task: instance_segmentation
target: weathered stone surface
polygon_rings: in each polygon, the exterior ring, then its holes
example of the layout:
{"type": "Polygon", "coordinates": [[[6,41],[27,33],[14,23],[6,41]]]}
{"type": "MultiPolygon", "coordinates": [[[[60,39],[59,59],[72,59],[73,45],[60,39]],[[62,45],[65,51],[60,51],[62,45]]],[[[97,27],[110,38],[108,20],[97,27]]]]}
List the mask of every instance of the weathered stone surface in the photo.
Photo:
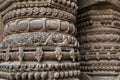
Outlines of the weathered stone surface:
{"type": "Polygon", "coordinates": [[[120,23],[120,0],[0,0],[0,30],[1,34],[0,36],[1,40],[0,47],[0,78],[10,80],[119,80],[120,78],[119,74],[120,70],[119,66],[120,64],[120,33],[119,29],[120,23]],[[76,27],[76,17],[77,16],[77,30],[76,27]],[[78,15],[76,14],[78,8],[78,15]],[[80,73],[80,68],[81,70],[82,73],[80,73]],[[75,37],[76,34],[77,40],[75,37]]]}
{"type": "Polygon", "coordinates": [[[119,30],[120,22],[120,5],[119,7],[120,1],[118,0],[85,0],[87,1],[80,0],[81,4],[81,5],[78,6],[81,8],[79,8],[77,24],[78,24],[78,34],[77,36],[80,43],[81,62],[81,71],[82,73],[80,77],[81,80],[118,80],[120,79],[119,74],[119,68],[120,62],[119,64],[120,56],[120,50],[119,52],[120,46],[119,42],[120,38],[119,30]]]}
{"type": "Polygon", "coordinates": [[[76,20],[76,12],[78,8],[77,4],[77,0],[0,0],[0,10],[1,30],[3,31],[2,36],[2,40],[0,44],[0,78],[8,80],[79,80],[80,72],[80,61],[79,44],[76,38],[75,39],[76,31],[77,31],[75,26],[76,20]]]}

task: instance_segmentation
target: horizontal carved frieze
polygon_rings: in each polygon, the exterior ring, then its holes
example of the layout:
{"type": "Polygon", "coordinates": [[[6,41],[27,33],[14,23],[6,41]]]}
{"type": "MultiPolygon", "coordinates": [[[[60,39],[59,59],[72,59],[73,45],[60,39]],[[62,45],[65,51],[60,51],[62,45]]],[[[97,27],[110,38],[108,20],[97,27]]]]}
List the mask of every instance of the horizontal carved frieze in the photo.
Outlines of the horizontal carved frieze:
{"type": "MultiPolygon", "coordinates": [[[[106,60],[120,60],[120,54],[119,50],[109,50],[111,51],[107,50],[102,50],[104,51],[97,50],[99,51],[95,50],[97,51],[91,51],[85,52],[84,55],[82,55],[81,54],[81,59],[85,61],[90,61],[97,60],[95,61],[106,60]]],[[[82,53],[84,52],[82,52],[80,53],[84,54],[82,53]]]]}
{"type": "Polygon", "coordinates": [[[120,49],[120,47],[119,43],[113,42],[96,42],[94,43],[85,43],[80,45],[81,48],[79,49],[84,50],[98,50],[96,49],[100,50],[104,50],[107,49],[112,50],[117,49],[115,50],[120,49]]]}
{"type": "Polygon", "coordinates": [[[4,35],[6,36],[8,35],[21,33],[32,32],[38,31],[39,32],[49,32],[53,31],[56,32],[64,33],[75,35],[76,31],[75,25],[72,23],[66,22],[68,21],[63,21],[58,19],[44,18],[37,18],[39,19],[35,18],[27,18],[25,19],[21,19],[13,21],[10,22],[5,25],[4,30],[4,35]]]}
{"type": "Polygon", "coordinates": [[[53,64],[49,64],[51,63],[45,64],[34,64],[36,63],[31,64],[27,63],[29,64],[24,63],[22,64],[17,65],[19,64],[13,65],[15,64],[11,62],[11,64],[9,65],[4,64],[4,63],[0,65],[0,70],[4,72],[9,72],[9,71],[13,73],[16,72],[23,72],[21,71],[28,72],[36,72],[51,71],[62,71],[75,70],[79,70],[80,68],[80,63],[66,63],[68,62],[61,63],[57,64],[59,63],[53,64]]]}
{"type": "Polygon", "coordinates": [[[75,1],[67,0],[43,0],[37,1],[39,0],[32,1],[34,0],[30,1],[31,0],[27,1],[29,0],[24,1],[22,0],[23,1],[13,0],[15,1],[11,0],[8,2],[7,1],[3,2],[3,5],[2,3],[0,9],[1,7],[4,8],[3,14],[5,14],[9,11],[17,8],[21,8],[25,7],[23,8],[30,7],[34,7],[32,6],[36,7],[34,6],[38,7],[42,7],[40,6],[45,7],[50,7],[63,10],[68,12],[71,13],[75,14],[77,9],[78,9],[76,1],[77,2],[76,0],[75,1]],[[11,5],[5,5],[4,6],[5,2],[8,4],[11,4],[9,3],[12,1],[11,5]]]}
{"type": "Polygon", "coordinates": [[[52,72],[47,72],[49,71],[43,72],[29,72],[31,73],[25,72],[21,73],[21,72],[12,73],[8,73],[2,72],[0,73],[0,77],[5,78],[3,79],[15,80],[19,80],[17,79],[23,80],[27,80],[25,79],[30,80],[36,80],[40,79],[41,80],[54,79],[58,79],[59,80],[60,79],[65,80],[69,79],[67,80],[71,80],[75,78],[75,77],[79,77],[80,75],[80,71],[78,70],[73,70],[71,71],[67,70],[69,71],[64,71],[63,73],[62,71],[56,72],[58,71],[52,72]]]}
{"type": "Polygon", "coordinates": [[[73,48],[61,47],[60,47],[45,46],[41,47],[29,47],[25,48],[27,47],[15,48],[10,48],[1,50],[0,59],[0,60],[5,62],[6,61],[20,61],[18,62],[31,61],[41,62],[48,61],[73,61],[71,62],[79,61],[80,55],[78,50],[73,48]],[[49,48],[50,47],[52,48],[49,48]]]}
{"type": "Polygon", "coordinates": [[[12,10],[4,15],[3,18],[3,22],[5,22],[5,23],[10,21],[13,20],[27,18],[33,17],[34,18],[44,18],[45,17],[52,18],[56,19],[55,18],[68,21],[71,22],[73,22],[73,24],[76,20],[74,15],[72,14],[58,9],[46,7],[30,7],[26,8],[22,8],[14,10],[12,10]]]}
{"type": "Polygon", "coordinates": [[[10,47],[17,47],[32,46],[61,46],[66,47],[64,46],[69,47],[79,47],[79,44],[76,38],[70,35],[57,33],[49,32],[30,32],[32,33],[27,33],[15,34],[8,36],[4,38],[3,42],[10,47]]]}
{"type": "Polygon", "coordinates": [[[89,35],[89,34],[85,36],[80,36],[82,37],[78,38],[80,43],[89,43],[92,42],[90,43],[95,42],[117,42],[115,43],[120,42],[120,35],[116,34],[104,34],[100,33],[102,34],[97,34],[89,35]],[[106,38],[103,38],[104,37],[106,38]]]}
{"type": "Polygon", "coordinates": [[[119,69],[120,64],[119,61],[109,61],[103,60],[105,61],[101,61],[97,62],[99,61],[87,62],[82,61],[81,64],[81,71],[84,72],[94,72],[92,71],[96,72],[94,74],[98,72],[116,72],[116,73],[120,71],[120,67],[119,69]]]}
{"type": "Polygon", "coordinates": [[[80,31],[78,31],[77,35],[78,33],[77,37],[84,36],[87,34],[88,35],[95,35],[96,34],[97,35],[104,34],[108,35],[112,33],[113,34],[119,35],[120,34],[120,30],[115,28],[107,28],[103,26],[105,28],[100,27],[98,28],[88,29],[84,29],[80,31]]]}

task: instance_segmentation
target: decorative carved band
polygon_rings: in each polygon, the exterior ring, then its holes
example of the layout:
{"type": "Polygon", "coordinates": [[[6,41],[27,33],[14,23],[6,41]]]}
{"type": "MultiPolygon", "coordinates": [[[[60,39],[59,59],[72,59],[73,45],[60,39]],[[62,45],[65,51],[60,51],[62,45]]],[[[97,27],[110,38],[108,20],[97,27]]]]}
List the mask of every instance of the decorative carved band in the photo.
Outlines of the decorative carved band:
{"type": "MultiPolygon", "coordinates": [[[[118,34],[116,35],[120,34],[120,30],[115,28],[107,28],[103,27],[105,28],[97,28],[91,29],[81,30],[81,32],[78,32],[78,37],[79,37],[82,35],[80,34],[84,34],[81,36],[84,36],[85,34],[84,33],[88,34],[89,36],[89,34],[93,35],[98,34],[111,34],[111,32],[114,34],[118,34]]],[[[112,27],[114,27],[113,25],[112,27]]],[[[97,25],[96,24],[96,26],[97,26],[97,25]]]]}
{"type": "Polygon", "coordinates": [[[87,52],[83,55],[81,55],[81,59],[85,61],[90,61],[94,60],[98,61],[101,60],[120,60],[120,54],[119,50],[104,50],[100,52],[99,50],[97,51],[92,51],[94,52],[91,51],[87,52]]]}
{"type": "Polygon", "coordinates": [[[45,46],[41,47],[29,47],[25,48],[27,47],[15,48],[9,48],[5,50],[6,49],[1,50],[0,56],[0,60],[3,61],[17,61],[21,62],[28,61],[35,61],[39,62],[48,61],[53,61],[51,60],[56,61],[56,60],[59,61],[71,61],[76,62],[74,61],[79,61],[80,55],[78,50],[73,48],[62,47],[58,47],[48,46],[47,47],[45,46]]]}
{"type": "Polygon", "coordinates": [[[41,31],[39,32],[43,32],[47,31],[45,32],[52,31],[57,32],[70,34],[75,35],[76,31],[76,29],[73,23],[70,23],[66,21],[62,21],[58,19],[44,18],[37,18],[39,19],[35,18],[29,18],[25,19],[21,19],[14,21],[12,21],[5,25],[4,31],[4,35],[8,36],[6,35],[8,35],[20,33],[30,32],[41,31]]]}
{"type": "Polygon", "coordinates": [[[10,65],[2,64],[0,66],[0,70],[6,72],[10,72],[8,71],[13,72],[20,72],[25,71],[26,72],[30,72],[37,71],[35,72],[49,71],[63,71],[67,70],[65,71],[70,70],[79,70],[80,68],[80,63],[70,63],[64,62],[66,63],[62,63],[56,64],[58,63],[54,64],[49,64],[51,63],[47,64],[35,64],[37,63],[30,64],[24,63],[19,65],[19,64],[14,65],[14,62],[13,64],[11,63],[10,65]]]}
{"type": "Polygon", "coordinates": [[[72,1],[74,0],[34,0],[36,1],[32,0],[16,0],[12,1],[14,0],[8,0],[10,1],[5,1],[1,4],[0,9],[1,7],[5,9],[6,8],[8,9],[4,10],[4,14],[6,14],[6,12],[12,10],[16,8],[21,8],[25,7],[23,8],[30,7],[34,7],[32,6],[36,7],[34,6],[38,7],[42,7],[40,6],[45,7],[50,7],[63,10],[63,11],[67,11],[67,12],[75,14],[77,9],[78,9],[77,5],[77,1],[76,0],[72,1]],[[10,5],[5,5],[5,3],[10,4],[10,2],[14,3],[12,4],[9,6],[10,5]]]}
{"type": "Polygon", "coordinates": [[[119,61],[107,61],[105,60],[103,61],[99,62],[101,61],[97,62],[98,61],[91,62],[93,61],[89,62],[81,62],[81,70],[84,72],[94,72],[92,71],[97,72],[103,72],[101,71],[108,72],[116,72],[116,73],[120,71],[120,66],[119,68],[120,64],[119,61]]]}
{"type": "Polygon", "coordinates": [[[32,46],[56,46],[71,47],[79,47],[79,43],[78,43],[77,39],[70,35],[57,33],[49,32],[30,32],[32,33],[27,33],[15,34],[8,36],[5,37],[3,41],[3,43],[4,41],[6,45],[7,43],[9,47],[17,47],[32,46]]]}
{"type": "Polygon", "coordinates": [[[75,20],[76,20],[74,15],[64,11],[58,9],[45,7],[27,7],[29,8],[25,8],[17,9],[12,11],[12,10],[4,15],[3,18],[3,22],[6,22],[4,23],[11,21],[12,18],[12,20],[16,19],[20,19],[24,17],[25,18],[33,17],[36,18],[45,18],[43,17],[55,18],[63,20],[66,20],[70,22],[75,22],[75,20]]]}
{"type": "Polygon", "coordinates": [[[79,43],[87,43],[92,42],[90,43],[99,42],[97,41],[102,42],[117,42],[115,43],[120,42],[120,35],[116,34],[92,34],[94,35],[89,34],[88,35],[80,37],[79,41],[81,42],[79,43]],[[106,38],[103,38],[104,37],[106,38]]]}
{"type": "Polygon", "coordinates": [[[112,50],[116,49],[116,50],[120,49],[120,45],[118,43],[114,42],[113,43],[111,42],[105,42],[99,43],[101,42],[96,42],[94,43],[85,43],[80,45],[81,49],[86,50],[98,50],[96,49],[100,50],[104,50],[109,49],[107,50],[112,50]]]}
{"type": "Polygon", "coordinates": [[[0,77],[5,78],[3,79],[14,80],[20,80],[18,79],[23,80],[40,80],[38,79],[43,80],[47,80],[51,79],[55,80],[55,79],[59,80],[63,79],[61,80],[68,80],[66,79],[70,80],[74,80],[75,77],[79,77],[80,75],[80,71],[78,70],[74,70],[70,71],[63,71],[65,72],[61,71],[57,72],[58,71],[52,72],[54,71],[50,72],[46,71],[48,72],[33,72],[27,73],[29,72],[24,72],[20,73],[22,72],[10,73],[6,73],[4,72],[0,73],[0,77]]]}

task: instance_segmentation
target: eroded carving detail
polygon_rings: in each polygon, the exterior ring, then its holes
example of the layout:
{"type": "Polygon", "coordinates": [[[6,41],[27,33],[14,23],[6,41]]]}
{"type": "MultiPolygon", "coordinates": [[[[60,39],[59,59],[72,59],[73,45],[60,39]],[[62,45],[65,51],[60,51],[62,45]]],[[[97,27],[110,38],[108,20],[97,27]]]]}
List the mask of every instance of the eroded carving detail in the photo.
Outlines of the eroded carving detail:
{"type": "Polygon", "coordinates": [[[119,45],[120,35],[119,29],[120,23],[120,10],[119,12],[120,5],[119,7],[120,1],[118,0],[79,0],[80,1],[78,19],[78,34],[77,36],[80,43],[81,64],[81,72],[86,75],[82,75],[80,79],[83,80],[120,80],[118,79],[119,73],[119,68],[118,70],[119,64],[119,55],[120,43],[119,45]]]}
{"type": "Polygon", "coordinates": [[[4,30],[3,31],[3,39],[1,43],[0,44],[0,61],[1,59],[0,68],[0,78],[10,80],[79,80],[80,72],[80,63],[79,44],[76,38],[75,39],[76,29],[75,25],[76,21],[76,11],[78,7],[77,6],[77,0],[4,0],[6,1],[0,0],[0,13],[2,18],[4,30]]]}

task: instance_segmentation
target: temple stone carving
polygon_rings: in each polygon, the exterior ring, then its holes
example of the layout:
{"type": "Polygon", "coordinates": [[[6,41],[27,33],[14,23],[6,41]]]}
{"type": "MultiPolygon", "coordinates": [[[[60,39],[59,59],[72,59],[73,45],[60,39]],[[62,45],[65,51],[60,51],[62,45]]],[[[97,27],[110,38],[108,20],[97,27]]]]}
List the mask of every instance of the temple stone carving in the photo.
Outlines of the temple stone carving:
{"type": "Polygon", "coordinates": [[[0,80],[120,80],[120,22],[120,0],[0,0],[0,80]]]}
{"type": "Polygon", "coordinates": [[[81,71],[80,80],[120,80],[120,74],[119,76],[120,68],[120,27],[120,0],[79,0],[79,6],[77,24],[78,28],[78,32],[77,37],[80,43],[80,47],[81,61],[81,71]]]}
{"type": "Polygon", "coordinates": [[[77,30],[75,26],[76,20],[76,19],[75,15],[78,8],[77,4],[77,0],[0,0],[0,20],[1,37],[2,39],[0,45],[0,77],[1,79],[10,80],[79,80],[80,74],[80,58],[79,47],[79,43],[75,37],[77,30]]]}

